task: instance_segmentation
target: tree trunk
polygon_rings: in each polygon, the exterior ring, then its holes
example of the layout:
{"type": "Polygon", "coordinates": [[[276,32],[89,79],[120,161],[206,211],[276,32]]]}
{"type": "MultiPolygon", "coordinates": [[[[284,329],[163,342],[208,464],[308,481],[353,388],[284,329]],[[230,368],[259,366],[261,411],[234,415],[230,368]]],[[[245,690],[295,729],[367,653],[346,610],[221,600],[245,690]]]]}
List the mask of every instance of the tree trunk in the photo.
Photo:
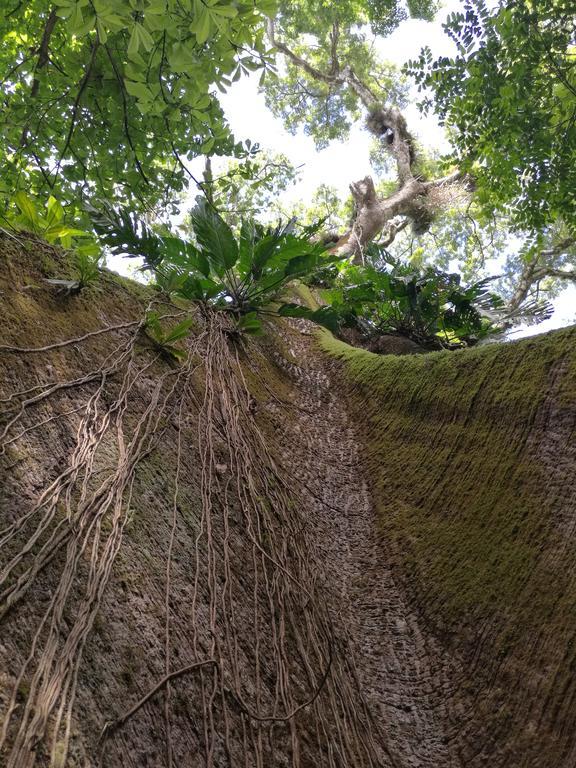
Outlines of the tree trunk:
{"type": "MultiPolygon", "coordinates": [[[[237,344],[217,317],[199,317],[182,363],[147,336],[141,322],[153,293],[105,273],[98,292],[59,297],[42,278],[66,275],[66,263],[57,252],[32,240],[32,253],[5,237],[0,242],[0,279],[4,310],[0,357],[0,396],[3,408],[0,501],[0,552],[2,613],[0,706],[5,721],[3,766],[97,766],[160,766],[378,766],[571,768],[576,758],[574,651],[576,580],[573,558],[576,402],[574,333],[571,329],[511,344],[433,355],[375,356],[321,334],[320,346],[306,321],[272,323],[265,338],[237,344]]],[[[156,313],[174,316],[179,310],[158,304],[156,313]]]]}

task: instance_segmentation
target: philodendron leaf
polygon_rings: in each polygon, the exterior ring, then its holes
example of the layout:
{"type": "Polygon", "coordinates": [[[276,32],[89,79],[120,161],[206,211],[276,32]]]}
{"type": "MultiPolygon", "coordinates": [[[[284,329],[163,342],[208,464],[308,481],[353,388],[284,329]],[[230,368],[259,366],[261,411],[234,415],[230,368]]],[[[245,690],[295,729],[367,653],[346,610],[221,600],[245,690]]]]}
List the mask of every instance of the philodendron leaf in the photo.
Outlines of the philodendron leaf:
{"type": "Polygon", "coordinates": [[[189,242],[181,238],[174,236],[164,236],[162,239],[162,244],[165,256],[165,260],[180,267],[190,270],[198,271],[207,278],[210,272],[210,268],[208,260],[203,252],[196,248],[189,242]]]}
{"type": "Polygon", "coordinates": [[[177,324],[164,338],[164,344],[170,344],[187,336],[190,329],[194,323],[194,319],[189,317],[177,324]]]}
{"type": "Polygon", "coordinates": [[[221,276],[226,270],[231,268],[235,265],[238,258],[238,246],[231,229],[217,212],[204,200],[199,198],[197,204],[191,213],[192,226],[198,242],[215,273],[221,276]]]}
{"type": "Polygon", "coordinates": [[[318,265],[318,256],[314,253],[297,256],[291,259],[286,266],[285,273],[286,276],[296,276],[310,273],[318,265]]]}
{"type": "Polygon", "coordinates": [[[255,243],[257,235],[254,221],[250,219],[244,219],[241,224],[239,246],[239,251],[238,270],[241,277],[247,275],[250,270],[253,260],[255,243]]]}
{"type": "Polygon", "coordinates": [[[237,324],[237,330],[242,333],[254,335],[259,335],[263,332],[261,320],[258,317],[256,312],[250,312],[240,318],[237,324]]]}
{"type": "Polygon", "coordinates": [[[205,279],[189,276],[184,281],[177,289],[177,294],[183,298],[192,301],[205,301],[215,296],[224,290],[222,284],[207,278],[205,279]]]}
{"type": "Polygon", "coordinates": [[[179,348],[172,345],[163,345],[163,351],[170,355],[170,356],[174,358],[179,362],[183,361],[186,357],[187,353],[183,350],[179,348]]]}
{"type": "Polygon", "coordinates": [[[40,218],[34,202],[28,195],[22,191],[20,191],[15,194],[14,199],[21,212],[24,224],[33,231],[36,231],[40,225],[40,218]]]}

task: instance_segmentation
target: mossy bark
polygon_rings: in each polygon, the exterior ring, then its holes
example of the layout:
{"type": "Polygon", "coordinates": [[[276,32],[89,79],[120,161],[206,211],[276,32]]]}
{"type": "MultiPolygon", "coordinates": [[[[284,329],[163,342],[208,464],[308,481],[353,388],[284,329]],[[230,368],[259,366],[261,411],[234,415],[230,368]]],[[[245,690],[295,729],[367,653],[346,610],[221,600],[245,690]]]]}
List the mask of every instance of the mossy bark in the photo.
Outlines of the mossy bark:
{"type": "MultiPolygon", "coordinates": [[[[304,321],[271,322],[264,337],[230,350],[235,364],[220,373],[214,397],[209,485],[215,486],[210,547],[206,543],[204,439],[206,360],[199,359],[188,380],[189,408],[163,412],[156,444],[137,464],[123,512],[123,534],[106,589],[83,650],[66,756],[61,729],[52,741],[55,708],[26,765],[49,766],[51,759],[82,768],[99,764],[98,740],[104,724],[121,716],[165,676],[166,576],[169,557],[171,578],[169,594],[171,669],[187,666],[234,638],[236,662],[221,656],[228,688],[215,686],[213,669],[173,681],[167,710],[163,690],[147,702],[108,742],[104,766],[168,766],[167,742],[171,740],[174,766],[338,766],[571,768],[575,761],[576,574],[574,562],[576,389],[575,331],[570,329],[517,343],[454,353],[378,357],[321,334],[319,349],[313,328],[304,321]],[[253,547],[243,496],[259,474],[241,474],[229,433],[233,429],[246,438],[258,430],[265,483],[250,491],[271,521],[253,547]],[[243,402],[230,409],[227,372],[242,381],[243,402]],[[286,721],[261,722],[253,718],[296,709],[305,706],[286,721]],[[244,706],[234,699],[234,686],[243,693],[244,706]],[[280,636],[284,662],[276,664],[280,636]],[[221,570],[225,552],[231,570],[221,570]],[[281,688],[283,710],[275,710],[281,688]]],[[[0,345],[31,348],[78,337],[112,325],[139,321],[154,293],[104,272],[99,285],[75,297],[57,296],[43,277],[68,277],[66,257],[32,239],[27,246],[0,237],[0,284],[4,315],[0,345]]],[[[31,408],[8,434],[0,460],[0,530],[20,520],[71,460],[81,413],[94,390],[92,385],[67,389],[31,408]]],[[[1,432],[13,414],[14,393],[80,377],[98,369],[127,330],[40,353],[0,352],[1,432]]],[[[0,636],[0,710],[3,714],[46,607],[59,584],[67,557],[60,550],[37,572],[27,593],[2,617],[0,636]]],[[[123,424],[128,434],[137,426],[159,380],[180,370],[142,343],[135,356],[150,363],[131,390],[123,424]]],[[[63,642],[76,621],[91,558],[82,557],[60,624],[63,642]]],[[[123,448],[113,430],[102,442],[92,466],[93,482],[107,475],[123,448]]],[[[30,698],[34,662],[19,681],[5,755],[9,754],[19,715],[30,698]]],[[[102,409],[112,406],[120,384],[113,376],[102,397],[102,409]]],[[[114,528],[113,515],[101,518],[104,535],[114,528]]],[[[65,523],[65,498],[54,522],[65,523]]],[[[1,550],[2,566],[15,551],[1,550]]]]}
{"type": "Polygon", "coordinates": [[[575,693],[576,574],[574,552],[576,509],[576,329],[570,328],[529,339],[467,351],[398,358],[376,356],[337,342],[326,334],[320,339],[323,349],[340,360],[362,442],[382,539],[411,601],[429,629],[461,662],[462,685],[475,692],[474,708],[463,715],[452,746],[464,765],[567,766],[574,764],[576,714],[572,704],[575,693]]]}

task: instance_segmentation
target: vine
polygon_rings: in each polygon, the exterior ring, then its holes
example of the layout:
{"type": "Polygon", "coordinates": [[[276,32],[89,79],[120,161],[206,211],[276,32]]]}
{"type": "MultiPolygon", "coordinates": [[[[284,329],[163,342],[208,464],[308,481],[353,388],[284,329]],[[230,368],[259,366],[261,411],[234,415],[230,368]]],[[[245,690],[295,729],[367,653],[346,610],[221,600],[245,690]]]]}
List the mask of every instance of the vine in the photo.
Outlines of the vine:
{"type": "MultiPolygon", "coordinates": [[[[269,764],[275,749],[291,755],[292,766],[304,765],[313,755],[324,754],[326,766],[378,765],[370,724],[342,630],[334,627],[325,602],[317,598],[322,579],[317,560],[304,535],[303,501],[291,490],[289,479],[275,461],[254,414],[254,402],[244,374],[253,363],[234,332],[236,321],[230,314],[204,308],[195,320],[196,332],[185,339],[185,361],[168,366],[159,349],[141,343],[149,310],[143,318],[40,347],[3,346],[0,354],[22,356],[63,352],[106,333],[122,336],[95,369],[82,376],[14,392],[2,399],[12,410],[5,414],[2,442],[12,445],[31,429],[41,429],[53,416],[31,422],[33,409],[73,390],[81,394],[83,405],[68,410],[79,414],[74,447],[59,475],[42,490],[32,507],[0,533],[0,552],[7,562],[0,576],[2,619],[21,602],[44,569],[59,570],[57,584],[38,622],[27,654],[17,674],[4,719],[0,748],[5,751],[7,768],[32,768],[38,744],[48,739],[53,762],[68,752],[82,655],[105,594],[124,535],[139,467],[159,446],[168,430],[176,429],[177,447],[165,566],[164,615],[164,661],[162,678],[127,711],[104,728],[101,739],[102,761],[108,749],[121,747],[116,736],[144,706],[152,706],[161,691],[167,766],[179,764],[170,732],[173,719],[172,687],[185,675],[192,675],[187,688],[189,703],[199,715],[199,748],[207,767],[223,752],[230,766],[251,755],[257,766],[269,764]],[[192,593],[187,608],[191,630],[189,647],[178,651],[190,657],[190,663],[173,668],[171,567],[182,502],[182,452],[192,450],[188,425],[191,413],[196,415],[201,504],[193,555],[192,593]],[[17,704],[23,685],[29,691],[24,705],[17,704]]],[[[178,312],[162,316],[169,321],[183,314],[178,312]]]]}

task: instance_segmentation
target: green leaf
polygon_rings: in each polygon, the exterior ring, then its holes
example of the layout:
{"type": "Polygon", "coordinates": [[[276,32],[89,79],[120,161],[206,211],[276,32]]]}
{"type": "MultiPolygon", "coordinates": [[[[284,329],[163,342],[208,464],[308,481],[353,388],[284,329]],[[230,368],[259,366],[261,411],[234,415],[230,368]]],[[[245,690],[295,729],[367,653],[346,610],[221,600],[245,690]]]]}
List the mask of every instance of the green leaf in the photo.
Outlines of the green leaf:
{"type": "Polygon", "coordinates": [[[186,359],[187,353],[183,350],[177,347],[170,345],[163,345],[163,351],[167,352],[170,356],[174,358],[179,362],[181,362],[186,359]]]}
{"type": "Polygon", "coordinates": [[[135,24],[132,30],[128,45],[127,52],[129,57],[133,57],[137,53],[139,48],[140,40],[138,32],[138,24],[135,24]]]}
{"type": "Polygon", "coordinates": [[[207,278],[200,278],[190,275],[188,275],[176,291],[178,296],[189,301],[207,301],[225,290],[222,284],[207,278]]]}
{"type": "Polygon", "coordinates": [[[242,333],[254,335],[259,335],[263,333],[263,330],[261,321],[258,317],[256,312],[249,312],[240,318],[237,324],[237,330],[242,333]]]}
{"type": "Polygon", "coordinates": [[[254,244],[256,237],[256,226],[254,221],[250,219],[243,219],[240,230],[239,249],[238,270],[241,277],[246,276],[251,268],[254,252],[254,244]]]}
{"type": "Polygon", "coordinates": [[[186,319],[177,324],[164,338],[164,343],[169,344],[186,337],[190,329],[194,324],[194,318],[186,318],[186,319]]]}
{"type": "Polygon", "coordinates": [[[198,44],[201,45],[207,41],[210,35],[211,24],[211,20],[209,12],[203,5],[200,12],[194,22],[189,29],[195,33],[198,44]]]}
{"type": "Polygon", "coordinates": [[[305,254],[291,259],[286,266],[285,273],[286,277],[307,274],[314,270],[318,263],[318,256],[315,254],[305,254]]]}
{"type": "Polygon", "coordinates": [[[141,82],[136,82],[124,79],[124,82],[127,92],[131,95],[143,100],[149,100],[152,98],[152,94],[147,85],[141,82]]]}
{"type": "Polygon", "coordinates": [[[230,18],[235,18],[238,14],[238,9],[231,5],[219,5],[217,6],[213,6],[211,10],[212,12],[225,17],[230,18]]]}
{"type": "Polygon", "coordinates": [[[51,195],[48,200],[46,208],[47,212],[46,221],[47,219],[47,225],[50,227],[61,222],[64,216],[64,211],[59,201],[51,195]]]}
{"type": "Polygon", "coordinates": [[[191,212],[191,218],[193,229],[199,244],[215,273],[221,276],[227,269],[231,269],[236,263],[238,256],[238,246],[230,228],[216,211],[203,198],[198,198],[197,204],[191,212]]]}
{"type": "Polygon", "coordinates": [[[153,39],[148,31],[143,25],[138,22],[135,22],[132,29],[127,51],[129,57],[134,58],[138,52],[141,45],[146,51],[150,51],[154,44],[153,39]]]}
{"type": "Polygon", "coordinates": [[[23,191],[20,191],[15,194],[14,199],[24,218],[27,225],[35,231],[40,225],[40,218],[34,202],[31,198],[26,195],[23,191]]]}

